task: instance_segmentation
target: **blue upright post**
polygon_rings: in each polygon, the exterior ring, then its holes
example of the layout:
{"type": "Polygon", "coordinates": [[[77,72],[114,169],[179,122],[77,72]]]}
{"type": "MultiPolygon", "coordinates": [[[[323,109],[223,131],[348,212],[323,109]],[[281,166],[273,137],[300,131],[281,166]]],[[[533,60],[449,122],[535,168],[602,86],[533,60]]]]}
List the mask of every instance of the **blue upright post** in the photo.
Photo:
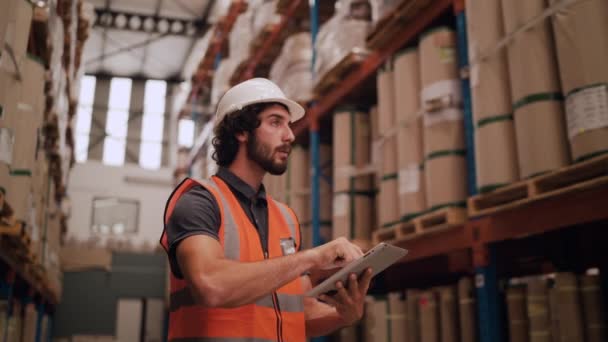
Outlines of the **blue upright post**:
{"type": "Polygon", "coordinates": [[[488,265],[481,267],[476,267],[476,273],[475,278],[477,298],[480,342],[498,342],[503,341],[503,337],[501,325],[502,320],[500,306],[500,297],[498,287],[498,278],[496,266],[496,259],[495,252],[493,247],[487,247],[488,259],[488,265]]]}
{"type": "Polygon", "coordinates": [[[38,342],[43,342],[42,337],[43,339],[42,332],[42,324],[44,316],[45,310],[44,302],[37,305],[37,319],[35,341],[38,342]]]}
{"type": "MultiPolygon", "coordinates": [[[[468,192],[470,196],[475,195],[477,192],[475,155],[474,134],[474,130],[470,83],[469,76],[461,77],[461,85],[463,98],[464,122],[466,147],[467,175],[468,192]]],[[[468,56],[468,44],[466,26],[466,16],[464,11],[456,14],[457,21],[458,53],[459,66],[460,70],[467,70],[469,65],[468,56]]]]}
{"type": "MultiPolygon", "coordinates": [[[[312,172],[311,190],[312,224],[313,246],[317,246],[323,243],[320,233],[320,180],[321,176],[320,153],[320,135],[317,118],[312,118],[310,129],[310,144],[312,172]]],[[[317,0],[309,0],[311,25],[311,44],[312,48],[311,71],[314,81],[315,77],[316,50],[315,46],[319,23],[318,16],[318,5],[317,0]]],[[[329,340],[327,337],[318,337],[311,340],[314,342],[325,342],[329,340]]]]}

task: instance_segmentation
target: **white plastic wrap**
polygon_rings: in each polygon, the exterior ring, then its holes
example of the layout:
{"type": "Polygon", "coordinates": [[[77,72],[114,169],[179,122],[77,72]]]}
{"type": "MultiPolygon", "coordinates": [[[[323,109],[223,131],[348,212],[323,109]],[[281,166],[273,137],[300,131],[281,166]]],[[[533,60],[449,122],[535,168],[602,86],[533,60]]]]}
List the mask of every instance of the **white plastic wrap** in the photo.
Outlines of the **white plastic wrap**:
{"type": "Polygon", "coordinates": [[[281,16],[277,12],[277,0],[273,0],[271,1],[266,1],[255,9],[255,12],[253,18],[253,33],[254,37],[257,37],[267,24],[276,24],[280,22],[281,16]]]}
{"type": "Polygon", "coordinates": [[[270,79],[276,83],[283,91],[287,97],[297,101],[306,102],[312,99],[312,75],[310,66],[312,57],[311,38],[309,32],[302,32],[291,36],[287,39],[278,58],[272,66],[270,73],[270,79]]]}
{"type": "Polygon", "coordinates": [[[249,55],[250,49],[250,45],[254,37],[253,34],[253,24],[254,12],[249,9],[238,17],[230,34],[229,45],[229,56],[239,63],[246,59],[249,55]]]}
{"type": "Polygon", "coordinates": [[[213,78],[212,88],[211,95],[211,106],[215,108],[221,97],[230,87],[230,79],[232,75],[238,66],[238,62],[232,58],[226,58],[228,59],[223,59],[217,69],[213,78]]]}
{"type": "Polygon", "coordinates": [[[371,27],[371,23],[367,20],[351,19],[353,16],[351,12],[351,3],[360,2],[362,0],[338,0],[336,3],[336,10],[335,15],[322,26],[317,37],[315,48],[317,52],[317,58],[315,66],[316,79],[320,79],[323,75],[337,64],[354,49],[365,49],[366,45],[366,39],[371,27]]]}
{"type": "Polygon", "coordinates": [[[375,23],[387,16],[391,12],[396,8],[398,4],[404,0],[370,0],[372,8],[372,19],[375,23]]]}

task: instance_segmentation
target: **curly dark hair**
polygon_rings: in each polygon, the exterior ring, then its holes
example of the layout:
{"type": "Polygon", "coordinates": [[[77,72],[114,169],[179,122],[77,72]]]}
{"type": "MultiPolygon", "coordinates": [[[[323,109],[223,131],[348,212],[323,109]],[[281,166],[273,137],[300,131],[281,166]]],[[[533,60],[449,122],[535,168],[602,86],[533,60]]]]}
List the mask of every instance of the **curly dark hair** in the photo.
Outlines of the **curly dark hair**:
{"type": "Polygon", "coordinates": [[[234,160],[239,148],[239,143],[235,134],[246,132],[252,132],[260,126],[261,122],[258,116],[261,112],[270,107],[276,105],[282,106],[286,109],[288,108],[282,104],[277,102],[268,102],[266,103],[260,103],[247,106],[240,110],[228,115],[215,127],[214,132],[215,136],[212,141],[214,149],[212,157],[217,164],[222,167],[229,166],[234,160]]]}

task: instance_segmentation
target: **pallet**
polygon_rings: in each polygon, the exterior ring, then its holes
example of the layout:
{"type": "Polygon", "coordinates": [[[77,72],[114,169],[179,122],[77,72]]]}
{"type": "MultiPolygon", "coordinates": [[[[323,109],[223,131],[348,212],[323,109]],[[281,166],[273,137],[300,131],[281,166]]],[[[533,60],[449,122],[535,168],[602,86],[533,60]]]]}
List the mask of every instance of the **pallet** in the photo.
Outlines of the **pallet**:
{"type": "Polygon", "coordinates": [[[608,186],[608,153],[580,163],[575,164],[529,179],[520,181],[503,187],[486,194],[477,195],[468,199],[469,216],[476,217],[495,213],[511,209],[536,201],[552,197],[561,196],[594,188],[608,186]]]}
{"type": "Polygon", "coordinates": [[[348,74],[362,63],[369,54],[369,52],[361,49],[354,49],[349,53],[337,64],[330,70],[326,72],[313,89],[313,93],[316,99],[317,98],[321,97],[328,92],[330,88],[334,87],[345,78],[348,74]]]}
{"type": "Polygon", "coordinates": [[[428,7],[432,5],[433,1],[431,0],[404,0],[392,12],[380,20],[371,33],[367,36],[367,48],[374,50],[386,45],[386,43],[392,39],[420,13],[424,11],[428,7]]]}
{"type": "Polygon", "coordinates": [[[402,223],[390,228],[381,229],[373,233],[373,240],[376,244],[380,242],[397,243],[414,239],[424,235],[434,234],[454,228],[463,225],[467,219],[466,209],[458,207],[449,207],[436,210],[426,214],[417,217],[407,222],[402,223]]]}

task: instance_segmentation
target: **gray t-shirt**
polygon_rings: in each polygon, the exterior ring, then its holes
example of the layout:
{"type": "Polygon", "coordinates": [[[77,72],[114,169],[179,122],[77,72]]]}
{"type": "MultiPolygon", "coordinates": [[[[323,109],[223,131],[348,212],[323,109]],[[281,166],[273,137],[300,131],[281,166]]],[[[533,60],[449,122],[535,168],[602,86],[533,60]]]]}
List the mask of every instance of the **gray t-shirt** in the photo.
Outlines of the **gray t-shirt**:
{"type": "MultiPolygon", "coordinates": [[[[189,236],[204,234],[219,240],[218,234],[221,223],[219,206],[213,195],[202,186],[194,186],[185,193],[178,199],[171,216],[165,227],[168,241],[169,250],[168,254],[173,274],[178,278],[184,278],[176,257],[176,249],[180,242],[189,236]]],[[[228,185],[238,200],[243,210],[258,231],[263,248],[267,250],[268,243],[267,239],[268,233],[268,209],[265,190],[263,184],[257,193],[254,189],[226,168],[220,168],[216,175],[228,185]]]]}

